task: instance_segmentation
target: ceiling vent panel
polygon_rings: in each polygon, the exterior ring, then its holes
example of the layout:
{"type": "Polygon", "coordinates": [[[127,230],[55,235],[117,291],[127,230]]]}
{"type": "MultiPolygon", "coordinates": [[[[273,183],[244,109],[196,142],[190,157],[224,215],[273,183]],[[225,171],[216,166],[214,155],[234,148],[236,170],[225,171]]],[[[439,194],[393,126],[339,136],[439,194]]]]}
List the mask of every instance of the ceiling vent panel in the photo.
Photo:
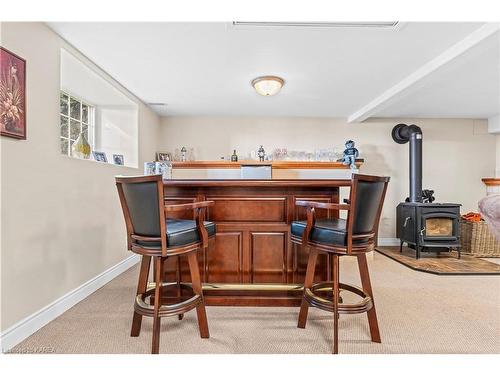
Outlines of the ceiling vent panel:
{"type": "Polygon", "coordinates": [[[396,21],[384,22],[263,22],[241,21],[233,21],[231,25],[235,28],[254,28],[252,27],[261,28],[273,28],[277,27],[282,28],[286,27],[301,28],[359,28],[382,29],[397,29],[401,27],[401,22],[396,21]]]}

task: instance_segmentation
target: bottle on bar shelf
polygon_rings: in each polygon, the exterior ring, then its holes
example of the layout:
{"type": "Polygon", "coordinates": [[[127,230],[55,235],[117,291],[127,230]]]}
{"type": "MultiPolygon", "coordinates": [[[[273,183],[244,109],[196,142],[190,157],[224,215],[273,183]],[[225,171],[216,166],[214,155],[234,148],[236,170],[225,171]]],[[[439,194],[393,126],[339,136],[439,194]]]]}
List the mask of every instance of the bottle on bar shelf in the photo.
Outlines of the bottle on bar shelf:
{"type": "Polygon", "coordinates": [[[236,162],[238,161],[238,157],[236,153],[236,150],[233,150],[233,154],[231,156],[231,162],[236,162]]]}

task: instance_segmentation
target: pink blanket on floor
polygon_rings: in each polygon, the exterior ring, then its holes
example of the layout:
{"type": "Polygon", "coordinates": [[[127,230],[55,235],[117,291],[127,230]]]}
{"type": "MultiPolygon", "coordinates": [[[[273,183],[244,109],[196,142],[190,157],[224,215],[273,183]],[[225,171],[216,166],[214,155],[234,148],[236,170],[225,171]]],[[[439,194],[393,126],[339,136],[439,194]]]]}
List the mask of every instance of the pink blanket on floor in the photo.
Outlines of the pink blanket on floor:
{"type": "Polygon", "coordinates": [[[493,194],[487,196],[479,201],[479,210],[482,216],[487,223],[491,231],[500,242],[500,194],[493,194]]]}

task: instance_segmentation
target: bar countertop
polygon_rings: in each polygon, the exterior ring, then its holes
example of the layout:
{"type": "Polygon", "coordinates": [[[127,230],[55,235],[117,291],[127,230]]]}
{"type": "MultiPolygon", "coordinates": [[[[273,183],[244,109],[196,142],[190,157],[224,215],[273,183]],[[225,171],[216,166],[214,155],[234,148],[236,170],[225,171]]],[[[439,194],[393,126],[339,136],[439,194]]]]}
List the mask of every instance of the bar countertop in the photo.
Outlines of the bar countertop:
{"type": "MultiPolygon", "coordinates": [[[[349,167],[341,162],[335,161],[267,161],[261,162],[253,160],[243,160],[236,162],[221,160],[210,161],[206,160],[201,160],[199,161],[188,161],[184,162],[176,161],[171,162],[173,167],[173,168],[186,169],[204,169],[208,168],[217,169],[238,169],[243,165],[271,165],[273,169],[349,169],[349,167]]],[[[356,159],[356,164],[358,168],[364,163],[364,159],[356,159]]]]}
{"type": "Polygon", "coordinates": [[[276,179],[258,180],[236,179],[172,179],[172,180],[163,180],[165,186],[186,187],[323,187],[327,188],[332,187],[350,186],[351,180],[349,179],[276,179]]]}

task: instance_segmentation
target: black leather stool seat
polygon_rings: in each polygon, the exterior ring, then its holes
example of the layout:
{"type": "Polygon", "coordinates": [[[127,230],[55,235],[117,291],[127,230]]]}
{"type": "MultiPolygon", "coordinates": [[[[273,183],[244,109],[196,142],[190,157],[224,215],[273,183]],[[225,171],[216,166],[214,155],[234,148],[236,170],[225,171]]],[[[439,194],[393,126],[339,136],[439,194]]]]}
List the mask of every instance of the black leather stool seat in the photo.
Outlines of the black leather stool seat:
{"type": "MultiPolygon", "coordinates": [[[[340,245],[342,246],[347,245],[347,222],[343,219],[331,218],[333,219],[317,219],[310,235],[310,240],[314,242],[328,244],[340,245]]],[[[291,235],[301,238],[308,222],[304,221],[295,221],[291,223],[291,235]]],[[[358,243],[363,241],[352,241],[358,243]]]]}
{"type": "MultiPolygon", "coordinates": [[[[200,241],[201,241],[195,220],[166,219],[167,235],[167,247],[172,247],[183,246],[200,241]]],[[[161,242],[137,241],[137,244],[146,248],[161,248],[161,242]]],[[[208,233],[208,237],[215,235],[216,229],[216,225],[212,222],[205,221],[204,225],[208,233]]]]}

